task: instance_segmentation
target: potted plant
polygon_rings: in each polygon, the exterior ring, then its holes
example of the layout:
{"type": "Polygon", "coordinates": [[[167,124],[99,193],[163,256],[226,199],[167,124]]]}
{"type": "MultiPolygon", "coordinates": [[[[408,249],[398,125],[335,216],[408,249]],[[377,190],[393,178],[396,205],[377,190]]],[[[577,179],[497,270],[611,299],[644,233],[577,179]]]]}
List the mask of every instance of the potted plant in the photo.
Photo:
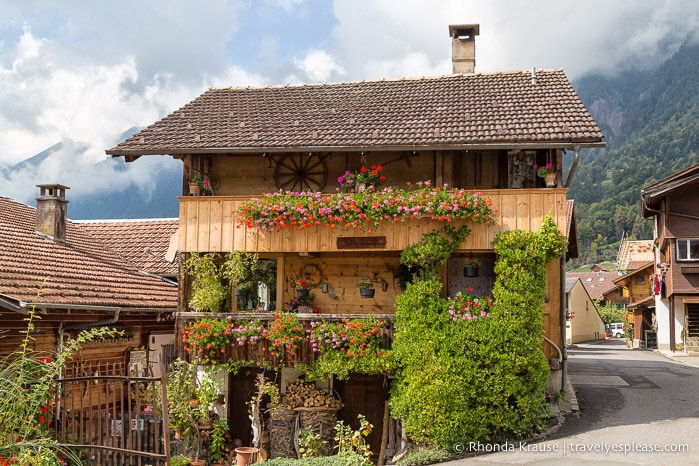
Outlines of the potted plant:
{"type": "Polygon", "coordinates": [[[193,176],[189,183],[189,192],[190,196],[196,196],[200,195],[201,188],[203,185],[203,181],[200,175],[198,174],[194,176],[193,176]]]}
{"type": "Polygon", "coordinates": [[[463,261],[463,271],[465,277],[478,277],[478,270],[480,266],[480,260],[476,258],[470,257],[466,257],[463,261]]]}
{"type": "Polygon", "coordinates": [[[208,180],[203,179],[201,175],[197,174],[198,175],[193,176],[189,184],[189,191],[190,195],[202,195],[209,196],[213,194],[213,192],[209,183],[208,180]]]}
{"type": "Polygon", "coordinates": [[[311,289],[314,285],[314,281],[312,278],[302,279],[304,278],[299,278],[294,281],[294,286],[296,290],[296,293],[299,298],[308,298],[311,292],[311,289]]]}
{"type": "Polygon", "coordinates": [[[255,278],[257,274],[259,266],[258,259],[258,254],[237,250],[229,253],[223,266],[222,274],[224,278],[228,279],[231,285],[236,288],[235,295],[237,298],[244,301],[246,300],[250,289],[257,285],[255,278]]]}
{"type": "Polygon", "coordinates": [[[375,191],[377,187],[383,184],[386,179],[382,173],[383,167],[380,165],[373,165],[370,167],[362,166],[358,171],[354,172],[347,171],[338,178],[339,185],[347,191],[358,192],[368,190],[375,191]]]}
{"type": "Polygon", "coordinates": [[[211,431],[209,435],[210,444],[209,451],[209,458],[212,462],[212,465],[222,465],[226,449],[226,434],[229,429],[227,422],[221,418],[217,418],[213,423],[211,431]]]}
{"type": "Polygon", "coordinates": [[[360,296],[363,298],[373,298],[375,294],[374,285],[375,287],[376,276],[365,276],[360,279],[357,285],[360,291],[360,296]]]}
{"type": "Polygon", "coordinates": [[[556,183],[556,174],[552,164],[550,162],[545,165],[541,166],[534,164],[532,169],[536,170],[538,176],[544,179],[547,187],[554,187],[556,183]]]}
{"type": "Polygon", "coordinates": [[[167,375],[168,408],[170,417],[170,428],[181,431],[186,454],[190,457],[190,463],[182,463],[194,465],[203,464],[199,459],[203,441],[203,434],[198,425],[205,422],[209,419],[209,407],[217,395],[218,391],[215,381],[208,373],[199,381],[197,377],[196,365],[180,359],[178,359],[172,363],[167,375]]]}

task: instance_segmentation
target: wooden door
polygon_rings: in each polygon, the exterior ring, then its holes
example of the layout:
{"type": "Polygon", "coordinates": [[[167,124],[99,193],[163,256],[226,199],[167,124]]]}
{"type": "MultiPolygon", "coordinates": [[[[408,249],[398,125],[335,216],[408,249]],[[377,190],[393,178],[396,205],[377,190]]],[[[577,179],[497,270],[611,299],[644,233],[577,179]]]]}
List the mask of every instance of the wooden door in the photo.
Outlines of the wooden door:
{"type": "Polygon", "coordinates": [[[390,383],[386,377],[379,375],[366,375],[354,374],[349,381],[336,382],[336,388],[344,404],[339,413],[339,418],[356,430],[359,426],[358,414],[363,414],[373,426],[373,430],[367,439],[373,454],[373,459],[377,460],[380,451],[384,417],[385,404],[388,400],[390,383]]]}

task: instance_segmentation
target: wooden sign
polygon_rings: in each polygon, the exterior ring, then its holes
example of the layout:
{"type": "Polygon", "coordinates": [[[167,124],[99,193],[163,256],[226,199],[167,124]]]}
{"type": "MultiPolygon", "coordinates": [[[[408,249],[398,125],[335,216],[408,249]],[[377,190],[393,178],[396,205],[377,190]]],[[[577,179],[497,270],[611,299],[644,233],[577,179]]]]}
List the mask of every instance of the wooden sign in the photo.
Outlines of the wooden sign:
{"type": "Polygon", "coordinates": [[[373,236],[371,237],[338,237],[336,244],[337,249],[386,249],[386,236],[373,236]]]}

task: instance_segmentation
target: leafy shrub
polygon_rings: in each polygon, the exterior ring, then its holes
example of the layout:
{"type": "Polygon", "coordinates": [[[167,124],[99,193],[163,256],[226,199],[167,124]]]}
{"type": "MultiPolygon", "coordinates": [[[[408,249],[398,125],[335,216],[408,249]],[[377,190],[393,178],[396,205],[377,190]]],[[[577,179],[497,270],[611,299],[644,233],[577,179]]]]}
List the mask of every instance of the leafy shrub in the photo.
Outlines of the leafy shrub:
{"type": "MultiPolygon", "coordinates": [[[[496,280],[493,292],[494,302],[487,318],[454,321],[449,312],[450,302],[440,296],[442,284],[429,272],[407,286],[406,292],[396,298],[396,335],[393,346],[394,355],[399,366],[392,389],[390,404],[393,415],[402,419],[407,432],[416,441],[445,448],[464,441],[496,442],[523,437],[539,430],[545,420],[544,391],[548,370],[547,362],[541,347],[547,263],[563,253],[565,242],[552,219],[547,216],[539,232],[509,231],[499,234],[493,243],[499,258],[495,266],[496,280]]],[[[436,242],[425,241],[425,246],[443,253],[448,243],[438,238],[436,242]]]]}

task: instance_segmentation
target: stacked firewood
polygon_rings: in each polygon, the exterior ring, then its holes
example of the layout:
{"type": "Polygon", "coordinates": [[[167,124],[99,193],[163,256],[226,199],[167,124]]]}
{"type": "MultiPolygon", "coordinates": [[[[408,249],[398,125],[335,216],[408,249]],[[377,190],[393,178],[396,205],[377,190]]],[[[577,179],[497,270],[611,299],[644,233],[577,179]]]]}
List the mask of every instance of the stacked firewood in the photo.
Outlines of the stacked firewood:
{"type": "Polygon", "coordinates": [[[322,391],[317,389],[313,383],[307,383],[298,378],[295,382],[287,386],[285,394],[283,398],[283,404],[286,409],[292,409],[301,407],[306,408],[340,408],[342,405],[340,400],[322,391]]]}

